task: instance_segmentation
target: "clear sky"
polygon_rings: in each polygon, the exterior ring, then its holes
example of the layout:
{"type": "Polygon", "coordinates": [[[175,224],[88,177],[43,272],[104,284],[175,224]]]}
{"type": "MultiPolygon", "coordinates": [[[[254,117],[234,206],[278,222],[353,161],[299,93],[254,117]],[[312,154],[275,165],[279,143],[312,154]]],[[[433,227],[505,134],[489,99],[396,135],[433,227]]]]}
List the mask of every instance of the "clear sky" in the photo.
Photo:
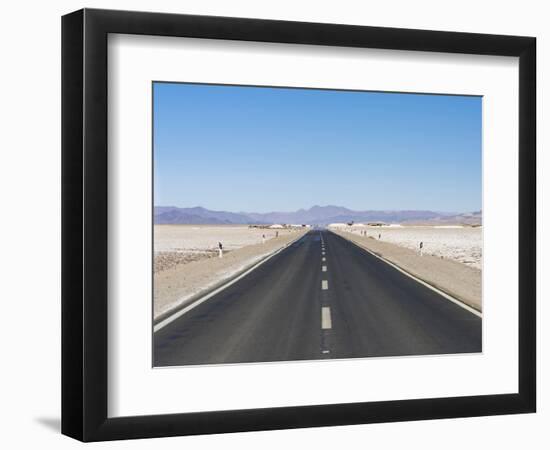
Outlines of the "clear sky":
{"type": "Polygon", "coordinates": [[[291,211],[316,205],[336,205],[358,210],[422,209],[438,211],[467,212],[481,209],[481,97],[361,92],[165,83],[154,83],[154,185],[156,206],[203,207],[216,210],[257,212],[291,211]]]}

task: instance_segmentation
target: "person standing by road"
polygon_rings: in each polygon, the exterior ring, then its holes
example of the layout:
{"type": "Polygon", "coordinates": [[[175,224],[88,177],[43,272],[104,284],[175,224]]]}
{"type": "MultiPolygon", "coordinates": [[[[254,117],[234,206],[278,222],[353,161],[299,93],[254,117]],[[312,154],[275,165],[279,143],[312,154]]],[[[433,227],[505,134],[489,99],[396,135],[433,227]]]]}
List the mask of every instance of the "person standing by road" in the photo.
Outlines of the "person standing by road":
{"type": "Polygon", "coordinates": [[[221,242],[218,243],[219,253],[219,258],[222,258],[223,256],[223,246],[221,242]]]}

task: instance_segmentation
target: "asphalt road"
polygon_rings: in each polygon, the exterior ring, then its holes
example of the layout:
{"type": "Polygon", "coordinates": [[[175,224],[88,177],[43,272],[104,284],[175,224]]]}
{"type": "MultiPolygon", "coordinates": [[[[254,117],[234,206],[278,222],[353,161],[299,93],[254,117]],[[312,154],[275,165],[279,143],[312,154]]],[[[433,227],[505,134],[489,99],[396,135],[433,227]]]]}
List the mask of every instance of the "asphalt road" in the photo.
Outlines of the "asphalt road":
{"type": "Polygon", "coordinates": [[[453,303],[346,240],[328,231],[312,231],[231,286],[189,311],[154,334],[154,366],[304,360],[481,352],[481,318],[453,303]]]}

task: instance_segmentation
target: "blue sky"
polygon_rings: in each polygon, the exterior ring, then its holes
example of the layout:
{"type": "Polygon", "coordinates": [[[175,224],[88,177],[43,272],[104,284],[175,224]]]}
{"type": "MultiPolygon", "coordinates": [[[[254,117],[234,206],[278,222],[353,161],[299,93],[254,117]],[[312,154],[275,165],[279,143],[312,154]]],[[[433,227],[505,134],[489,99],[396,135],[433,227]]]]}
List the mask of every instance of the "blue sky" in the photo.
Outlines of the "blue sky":
{"type": "Polygon", "coordinates": [[[462,212],[481,209],[481,97],[475,97],[231,86],[166,83],[154,83],[154,174],[155,206],[200,206],[217,210],[258,212],[291,211],[316,205],[336,205],[358,210],[421,209],[462,212]]]}

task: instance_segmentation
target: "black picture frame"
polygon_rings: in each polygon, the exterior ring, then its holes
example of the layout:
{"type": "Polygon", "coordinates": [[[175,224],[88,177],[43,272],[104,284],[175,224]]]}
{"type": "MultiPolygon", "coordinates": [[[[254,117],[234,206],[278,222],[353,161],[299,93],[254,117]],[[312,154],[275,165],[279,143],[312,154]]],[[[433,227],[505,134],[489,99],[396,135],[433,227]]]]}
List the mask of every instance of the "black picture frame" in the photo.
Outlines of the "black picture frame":
{"type": "Polygon", "coordinates": [[[536,38],[528,37],[447,32],[235,18],[84,9],[62,17],[62,433],[83,441],[91,441],[341,425],[535,412],[536,404],[536,59],[536,38]],[[184,37],[299,44],[490,55],[519,56],[519,292],[519,392],[477,396],[305,406],[107,418],[108,383],[107,378],[107,270],[108,264],[107,193],[107,37],[109,33],[184,37]]]}

